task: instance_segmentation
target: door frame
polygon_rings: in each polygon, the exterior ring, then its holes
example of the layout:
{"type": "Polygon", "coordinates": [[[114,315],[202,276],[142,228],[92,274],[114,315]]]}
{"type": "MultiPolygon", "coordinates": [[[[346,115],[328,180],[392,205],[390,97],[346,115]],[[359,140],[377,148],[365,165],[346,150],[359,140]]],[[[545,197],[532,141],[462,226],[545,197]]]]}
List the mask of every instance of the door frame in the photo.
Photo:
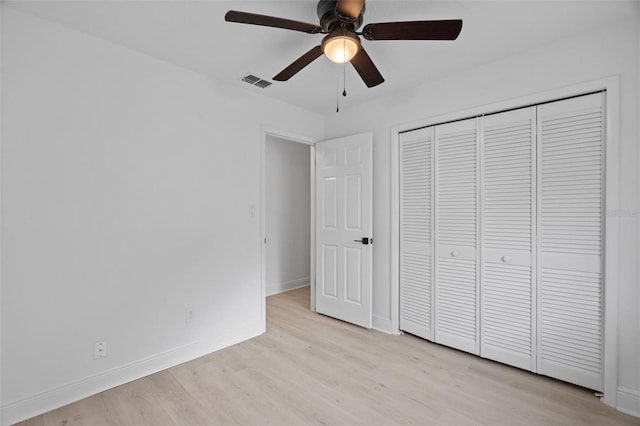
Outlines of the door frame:
{"type": "MultiPolygon", "coordinates": [[[[605,212],[619,212],[619,193],[620,85],[619,75],[567,86],[452,113],[396,125],[392,127],[390,136],[391,148],[390,162],[391,198],[390,296],[391,304],[391,333],[400,334],[399,323],[400,310],[399,305],[400,288],[399,283],[400,231],[399,186],[400,182],[399,169],[399,137],[401,132],[501,111],[558,100],[599,91],[606,91],[605,106],[605,212]]],[[[605,214],[604,221],[604,315],[603,341],[604,361],[603,365],[604,387],[603,403],[617,407],[618,377],[618,327],[619,269],[617,264],[620,234],[619,222],[614,214],[605,214]]]]}
{"type": "Polygon", "coordinates": [[[315,146],[316,140],[308,136],[296,134],[283,130],[266,126],[261,126],[260,149],[260,246],[261,316],[262,323],[266,330],[266,142],[267,136],[270,136],[289,141],[310,146],[310,263],[310,277],[311,297],[310,304],[311,310],[315,312],[315,146]]]}

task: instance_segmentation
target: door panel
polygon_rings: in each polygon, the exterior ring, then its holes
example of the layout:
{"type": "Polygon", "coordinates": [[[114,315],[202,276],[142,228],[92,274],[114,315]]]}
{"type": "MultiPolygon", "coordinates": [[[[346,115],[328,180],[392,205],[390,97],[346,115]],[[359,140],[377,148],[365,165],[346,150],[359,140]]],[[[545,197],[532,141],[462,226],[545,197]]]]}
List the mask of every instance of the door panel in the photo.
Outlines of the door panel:
{"type": "Polygon", "coordinates": [[[362,232],[362,199],[361,195],[362,191],[362,177],[359,175],[345,175],[346,197],[346,221],[345,226],[347,230],[362,232]]]}
{"type": "Polygon", "coordinates": [[[433,137],[434,129],[432,127],[408,132],[400,136],[399,146],[400,154],[400,329],[427,339],[433,340],[432,277],[432,261],[433,257],[432,248],[433,169],[432,164],[433,137]]]}
{"type": "Polygon", "coordinates": [[[346,292],[345,301],[357,304],[362,304],[362,289],[363,285],[362,280],[362,248],[347,247],[345,250],[346,280],[345,278],[346,292]]]}
{"type": "Polygon", "coordinates": [[[477,354],[476,346],[477,340],[477,313],[476,264],[475,260],[468,260],[442,257],[438,257],[436,291],[437,302],[436,307],[436,326],[435,341],[458,349],[477,354]]]}
{"type": "Polygon", "coordinates": [[[335,230],[337,226],[337,180],[335,176],[330,176],[322,179],[321,183],[322,187],[321,189],[322,199],[322,213],[320,217],[322,218],[322,226],[324,230],[335,230]]]}
{"type": "Polygon", "coordinates": [[[317,264],[317,282],[321,284],[316,287],[316,311],[321,313],[368,328],[372,327],[372,245],[356,241],[365,238],[372,239],[372,136],[370,133],[316,143],[316,204],[317,214],[321,219],[316,226],[317,264]]]}
{"type": "Polygon", "coordinates": [[[478,251],[477,218],[478,210],[477,119],[470,119],[435,127],[435,196],[436,200],[435,219],[436,240],[435,253],[436,260],[435,279],[435,341],[468,352],[479,354],[479,280],[477,264],[478,251]]]}
{"type": "Polygon", "coordinates": [[[332,245],[322,244],[322,257],[321,268],[319,268],[321,275],[320,279],[317,281],[320,283],[321,293],[323,297],[337,298],[338,294],[337,285],[338,263],[337,261],[338,247],[332,245]]]}
{"type": "Polygon", "coordinates": [[[483,117],[481,121],[482,169],[482,229],[483,253],[481,304],[481,356],[528,370],[535,370],[535,336],[533,332],[534,307],[532,258],[532,247],[534,243],[535,187],[534,163],[536,108],[530,107],[483,117]]]}
{"type": "Polygon", "coordinates": [[[603,93],[590,95],[546,104],[539,107],[540,122],[538,127],[539,139],[538,154],[541,161],[538,170],[541,189],[539,196],[539,213],[541,222],[539,251],[538,324],[538,361],[540,373],[596,390],[603,390],[602,269],[603,228],[604,208],[603,199],[604,181],[604,128],[603,93]]]}

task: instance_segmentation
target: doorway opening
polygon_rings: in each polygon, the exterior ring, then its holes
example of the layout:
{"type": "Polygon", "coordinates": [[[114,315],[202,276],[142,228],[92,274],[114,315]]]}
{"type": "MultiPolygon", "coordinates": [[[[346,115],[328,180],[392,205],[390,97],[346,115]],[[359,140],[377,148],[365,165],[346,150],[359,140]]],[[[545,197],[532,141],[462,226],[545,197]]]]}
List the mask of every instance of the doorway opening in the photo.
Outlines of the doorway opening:
{"type": "Polygon", "coordinates": [[[311,179],[309,171],[310,167],[310,149],[308,145],[267,134],[265,141],[265,184],[266,188],[265,211],[265,230],[266,238],[265,251],[265,292],[267,296],[309,285],[310,281],[310,189],[311,179]]]}
{"type": "Polygon", "coordinates": [[[263,129],[261,140],[261,271],[263,310],[262,318],[266,321],[266,297],[293,289],[311,285],[311,299],[309,303],[312,311],[315,310],[314,290],[315,262],[315,235],[314,231],[315,215],[315,141],[309,138],[273,129],[263,129]]]}
{"type": "MultiPolygon", "coordinates": [[[[309,261],[308,276],[311,310],[368,328],[372,327],[372,190],[373,170],[372,151],[373,136],[371,132],[324,141],[316,145],[313,141],[263,129],[261,143],[261,248],[262,317],[266,325],[266,295],[303,286],[304,277],[282,277],[282,259],[287,257],[294,233],[288,232],[295,218],[283,223],[270,219],[268,209],[275,208],[275,216],[288,214],[299,201],[294,195],[292,203],[283,211],[277,200],[274,207],[268,198],[279,198],[284,186],[292,192],[291,179],[298,179],[283,169],[300,160],[280,158],[269,147],[282,144],[290,146],[290,142],[309,145],[308,181],[304,180],[309,189],[307,205],[309,221],[308,257],[309,261]],[[278,245],[269,244],[273,223],[283,234],[275,238],[284,238],[278,245]],[[277,246],[282,251],[266,254],[272,246],[277,246]],[[275,192],[268,190],[270,178],[275,185],[275,192]],[[273,170],[269,167],[268,162],[274,165],[273,170]],[[315,283],[317,277],[319,289],[315,283]]],[[[296,227],[302,235],[304,227],[296,227]]],[[[306,243],[297,242],[299,248],[306,243]]]]}

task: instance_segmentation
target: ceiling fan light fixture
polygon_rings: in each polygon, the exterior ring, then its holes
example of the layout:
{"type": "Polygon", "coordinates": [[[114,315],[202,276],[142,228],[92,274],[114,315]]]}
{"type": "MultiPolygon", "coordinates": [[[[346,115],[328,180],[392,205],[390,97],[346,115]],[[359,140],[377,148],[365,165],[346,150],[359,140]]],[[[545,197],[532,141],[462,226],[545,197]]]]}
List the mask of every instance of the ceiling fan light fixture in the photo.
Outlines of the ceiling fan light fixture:
{"type": "Polygon", "coordinates": [[[360,48],[360,42],[356,35],[340,31],[342,32],[333,33],[329,34],[322,42],[322,51],[332,62],[339,63],[344,63],[350,61],[358,52],[360,48]]]}

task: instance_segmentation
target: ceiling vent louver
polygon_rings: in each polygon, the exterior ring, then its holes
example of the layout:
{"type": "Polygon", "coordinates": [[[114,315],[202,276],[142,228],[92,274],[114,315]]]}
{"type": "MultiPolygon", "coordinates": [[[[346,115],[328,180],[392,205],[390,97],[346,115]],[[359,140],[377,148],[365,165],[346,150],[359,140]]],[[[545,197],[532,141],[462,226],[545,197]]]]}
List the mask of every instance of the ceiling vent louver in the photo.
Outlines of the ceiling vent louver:
{"type": "Polygon", "coordinates": [[[254,84],[260,80],[260,78],[256,76],[250,74],[246,74],[241,80],[251,84],[254,84]]]}
{"type": "Polygon", "coordinates": [[[257,86],[261,88],[265,88],[271,85],[272,83],[268,81],[262,79],[255,83],[255,86],[257,86]]]}
{"type": "Polygon", "coordinates": [[[272,83],[268,81],[251,74],[248,74],[243,77],[242,78],[242,82],[243,81],[261,88],[265,88],[271,85],[272,83]]]}

